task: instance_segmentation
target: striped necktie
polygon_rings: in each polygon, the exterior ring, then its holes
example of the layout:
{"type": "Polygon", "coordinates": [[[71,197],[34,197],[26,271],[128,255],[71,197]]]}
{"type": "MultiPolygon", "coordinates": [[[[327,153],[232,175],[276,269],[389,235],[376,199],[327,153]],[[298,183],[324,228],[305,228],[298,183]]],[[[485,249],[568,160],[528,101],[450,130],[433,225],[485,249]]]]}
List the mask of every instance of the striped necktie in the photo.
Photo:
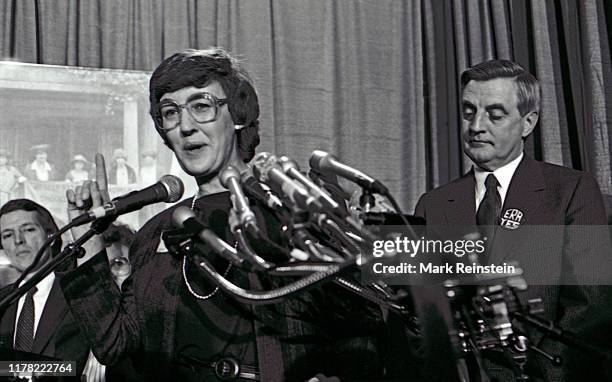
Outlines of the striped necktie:
{"type": "Polygon", "coordinates": [[[493,174],[489,174],[486,179],[485,182],[486,191],[483,199],[478,208],[476,218],[477,225],[481,227],[481,233],[486,236],[491,240],[493,236],[494,229],[501,212],[501,197],[497,189],[499,185],[497,178],[493,174]]]}
{"type": "Polygon", "coordinates": [[[18,319],[16,330],[14,349],[24,351],[31,353],[34,339],[34,332],[35,310],[33,296],[37,291],[37,287],[33,287],[27,294],[18,319]]]}

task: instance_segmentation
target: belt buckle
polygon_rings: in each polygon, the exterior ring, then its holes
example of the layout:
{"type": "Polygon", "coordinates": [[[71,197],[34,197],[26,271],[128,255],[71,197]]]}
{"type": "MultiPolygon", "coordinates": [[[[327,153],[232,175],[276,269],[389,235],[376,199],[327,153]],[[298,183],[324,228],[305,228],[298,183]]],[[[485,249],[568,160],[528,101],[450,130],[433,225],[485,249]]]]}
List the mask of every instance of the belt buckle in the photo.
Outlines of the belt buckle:
{"type": "Polygon", "coordinates": [[[216,361],[213,366],[216,376],[220,379],[224,381],[231,381],[237,379],[240,375],[240,365],[238,361],[234,358],[230,357],[224,357],[216,361]]]}

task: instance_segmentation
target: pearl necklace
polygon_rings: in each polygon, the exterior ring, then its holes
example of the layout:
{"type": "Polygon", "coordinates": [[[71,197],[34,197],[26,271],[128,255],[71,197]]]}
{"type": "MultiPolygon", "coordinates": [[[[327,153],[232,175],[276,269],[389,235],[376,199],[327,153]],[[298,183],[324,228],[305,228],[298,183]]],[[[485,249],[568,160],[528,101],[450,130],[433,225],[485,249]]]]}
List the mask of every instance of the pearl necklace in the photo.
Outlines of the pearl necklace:
{"type": "Polygon", "coordinates": [[[192,200],[190,208],[193,211],[194,210],[196,201],[199,195],[199,191],[195,193],[192,199],[192,200]]]}
{"type": "MultiPolygon", "coordinates": [[[[213,291],[208,294],[204,295],[199,295],[193,288],[189,282],[187,276],[186,269],[187,259],[187,255],[184,255],[182,263],[182,273],[184,281],[191,295],[200,300],[206,300],[214,296],[219,290],[219,286],[215,287],[213,291]]],[[[192,200],[191,206],[191,210],[194,210],[196,201],[199,195],[199,190],[194,196],[192,200]]],[[[223,274],[223,277],[226,277],[230,270],[232,266],[231,261],[223,274]]],[[[237,241],[234,246],[236,247],[237,241]]]]}

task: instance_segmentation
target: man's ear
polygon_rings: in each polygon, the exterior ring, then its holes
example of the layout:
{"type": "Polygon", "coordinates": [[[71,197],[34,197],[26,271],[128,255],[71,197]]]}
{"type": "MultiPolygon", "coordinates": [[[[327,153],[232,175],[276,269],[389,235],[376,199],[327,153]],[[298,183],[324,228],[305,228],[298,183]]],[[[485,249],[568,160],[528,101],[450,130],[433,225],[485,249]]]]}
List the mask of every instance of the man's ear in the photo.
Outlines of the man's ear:
{"type": "Polygon", "coordinates": [[[526,114],[523,118],[524,127],[523,128],[522,137],[525,138],[531,134],[535,127],[538,121],[539,117],[539,112],[534,110],[526,114]]]}

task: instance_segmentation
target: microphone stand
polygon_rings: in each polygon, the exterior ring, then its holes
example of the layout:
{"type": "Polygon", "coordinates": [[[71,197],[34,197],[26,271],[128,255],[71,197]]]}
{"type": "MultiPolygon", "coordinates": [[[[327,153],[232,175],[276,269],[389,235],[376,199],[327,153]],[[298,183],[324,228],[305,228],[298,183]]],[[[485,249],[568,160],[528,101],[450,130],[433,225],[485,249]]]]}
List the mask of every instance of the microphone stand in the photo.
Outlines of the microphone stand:
{"type": "MultiPolygon", "coordinates": [[[[565,330],[551,322],[529,313],[519,312],[514,312],[513,315],[520,321],[530,325],[551,338],[560,342],[568,346],[590,354],[590,355],[608,360],[612,359],[612,353],[610,350],[590,343],[574,333],[565,330]]],[[[551,359],[551,361],[556,362],[554,355],[551,359]]]]}
{"type": "Polygon", "coordinates": [[[39,269],[31,278],[26,281],[19,287],[13,290],[4,297],[0,302],[0,312],[3,312],[11,304],[27,293],[31,289],[52,272],[62,263],[71,256],[76,255],[81,258],[86,252],[82,247],[92,237],[105,231],[116,218],[116,216],[109,216],[93,222],[89,230],[75,241],[64,248],[60,254],[52,258],[39,269]]]}

